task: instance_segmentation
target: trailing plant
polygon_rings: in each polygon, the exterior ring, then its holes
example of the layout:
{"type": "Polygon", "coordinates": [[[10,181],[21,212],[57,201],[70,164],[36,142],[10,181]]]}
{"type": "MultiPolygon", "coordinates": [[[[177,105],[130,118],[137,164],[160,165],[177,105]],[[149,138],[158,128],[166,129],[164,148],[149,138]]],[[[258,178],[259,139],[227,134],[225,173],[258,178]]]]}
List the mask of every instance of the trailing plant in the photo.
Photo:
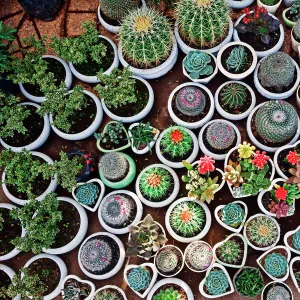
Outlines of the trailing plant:
{"type": "Polygon", "coordinates": [[[146,290],[150,284],[151,279],[150,272],[144,267],[138,267],[129,271],[127,278],[129,285],[133,290],[137,291],[137,292],[146,290]]]}
{"type": "MultiPolygon", "coordinates": [[[[300,41],[300,19],[299,17],[294,27],[293,28],[293,33],[297,41],[300,41]]],[[[299,3],[300,5],[300,2],[299,3]]],[[[300,9],[300,6],[299,7],[300,9]]],[[[300,17],[300,14],[299,16],[300,17]]]]}
{"type": "Polygon", "coordinates": [[[63,290],[62,288],[63,294],[63,299],[66,300],[73,300],[80,299],[80,297],[86,297],[88,296],[87,292],[83,289],[80,288],[78,284],[68,284],[63,290]]]}
{"type": "Polygon", "coordinates": [[[148,214],[144,219],[141,224],[134,226],[130,226],[129,232],[130,236],[128,243],[128,247],[126,253],[127,256],[132,257],[139,255],[148,260],[153,254],[153,252],[157,252],[160,248],[162,246],[167,242],[166,236],[162,233],[160,228],[158,224],[153,220],[152,216],[148,214]]]}
{"type": "Polygon", "coordinates": [[[221,212],[222,214],[221,218],[223,222],[227,225],[232,226],[230,227],[236,228],[240,226],[243,221],[245,215],[245,211],[244,210],[239,204],[235,203],[229,203],[223,207],[221,212]]]}
{"type": "Polygon", "coordinates": [[[212,270],[206,278],[205,281],[205,286],[209,294],[214,295],[221,295],[225,293],[229,286],[229,283],[226,274],[222,271],[224,270],[212,270]]]}
{"type": "Polygon", "coordinates": [[[150,122],[144,123],[141,122],[136,126],[131,129],[128,130],[131,134],[132,144],[136,149],[140,149],[140,147],[144,146],[149,148],[151,152],[150,146],[150,142],[154,141],[153,137],[157,132],[158,131],[150,126],[150,122]]]}
{"type": "Polygon", "coordinates": [[[183,61],[183,64],[187,72],[189,72],[189,76],[193,79],[199,79],[201,75],[202,76],[208,76],[212,74],[214,70],[211,64],[212,60],[210,55],[206,53],[199,50],[193,50],[188,53],[188,54],[183,61]]]}
{"type": "Polygon", "coordinates": [[[234,47],[231,51],[226,61],[226,66],[229,71],[239,72],[243,71],[243,69],[247,61],[247,57],[248,55],[246,51],[244,46],[240,46],[238,47],[234,47]]]}
{"type": "Polygon", "coordinates": [[[157,294],[153,296],[153,300],[182,300],[184,299],[180,293],[172,287],[167,289],[162,290],[157,294]]]}
{"type": "Polygon", "coordinates": [[[95,297],[93,298],[96,300],[123,300],[119,296],[117,292],[116,292],[108,289],[104,289],[106,290],[103,290],[97,293],[95,297]]]}
{"type": "Polygon", "coordinates": [[[123,123],[120,121],[115,121],[108,124],[107,125],[102,133],[96,133],[94,134],[95,138],[101,142],[101,143],[106,144],[113,143],[111,144],[119,145],[123,139],[124,140],[125,140],[125,136],[123,123]]]}
{"type": "Polygon", "coordinates": [[[286,273],[288,269],[288,264],[287,260],[285,256],[279,253],[270,253],[272,254],[268,254],[265,259],[264,266],[265,269],[268,274],[274,277],[279,278],[283,277],[286,273]]]}
{"type": "Polygon", "coordinates": [[[241,84],[237,83],[230,83],[225,85],[222,89],[220,93],[221,97],[221,102],[224,106],[228,106],[231,109],[237,109],[245,104],[247,99],[247,88],[241,84]]]}
{"type": "Polygon", "coordinates": [[[177,267],[180,262],[179,263],[178,255],[171,249],[166,247],[166,249],[162,249],[157,255],[155,259],[156,261],[156,265],[159,270],[160,271],[166,273],[173,272],[177,267]]]}
{"type": "Polygon", "coordinates": [[[10,55],[8,51],[8,48],[7,43],[14,40],[15,38],[14,34],[15,34],[17,30],[16,29],[11,27],[10,24],[6,25],[1,20],[0,23],[0,72],[4,72],[7,68],[10,61],[10,55]]]}
{"type": "Polygon", "coordinates": [[[217,255],[220,260],[225,263],[230,264],[237,264],[240,259],[242,255],[242,251],[240,247],[239,243],[233,240],[229,240],[225,242],[218,248],[217,249],[217,255]]]}
{"type": "Polygon", "coordinates": [[[292,241],[292,243],[296,250],[300,251],[300,230],[299,230],[295,233],[294,233],[292,241]]]}
{"type": "Polygon", "coordinates": [[[296,0],[292,5],[289,11],[291,16],[291,20],[294,22],[298,22],[296,21],[300,20],[300,1],[298,0],[296,0]]]}
{"type": "Polygon", "coordinates": [[[25,230],[25,235],[21,237],[17,237],[12,240],[12,244],[22,251],[27,252],[31,251],[35,253],[41,253],[43,249],[49,249],[55,241],[55,237],[59,231],[58,224],[62,219],[62,213],[58,209],[59,203],[56,194],[50,193],[41,201],[33,200],[29,200],[22,208],[18,208],[11,210],[11,217],[15,220],[20,220],[22,226],[25,230]]]}
{"type": "Polygon", "coordinates": [[[94,204],[99,195],[99,189],[97,185],[93,183],[85,183],[87,184],[79,185],[76,189],[75,194],[78,201],[79,202],[85,205],[89,206],[94,204]]]}
{"type": "Polygon", "coordinates": [[[127,67],[122,70],[114,68],[110,74],[98,73],[97,77],[101,83],[96,85],[96,87],[94,88],[104,101],[106,106],[109,108],[121,108],[127,105],[136,103],[138,99],[135,92],[136,88],[136,79],[132,78],[133,74],[128,67],[127,67]]]}
{"type": "Polygon", "coordinates": [[[137,66],[143,68],[155,67],[167,59],[172,51],[173,41],[173,35],[171,27],[166,17],[163,16],[153,9],[145,8],[139,8],[128,13],[128,14],[123,20],[119,33],[119,40],[122,47],[122,52],[126,61],[131,61],[137,66]]]}

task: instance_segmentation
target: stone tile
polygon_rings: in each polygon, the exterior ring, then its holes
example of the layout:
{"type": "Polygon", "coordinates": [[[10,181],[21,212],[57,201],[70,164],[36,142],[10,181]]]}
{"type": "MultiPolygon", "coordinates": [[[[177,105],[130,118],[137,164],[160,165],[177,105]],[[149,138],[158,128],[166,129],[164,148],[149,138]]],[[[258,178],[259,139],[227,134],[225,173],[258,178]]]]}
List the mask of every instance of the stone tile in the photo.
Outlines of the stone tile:
{"type": "Polygon", "coordinates": [[[69,13],[67,14],[66,27],[66,36],[69,37],[76,36],[82,33],[83,31],[82,27],[81,26],[82,22],[91,20],[95,22],[96,24],[97,20],[97,15],[93,13],[69,13]]]}
{"type": "Polygon", "coordinates": [[[17,0],[1,0],[0,9],[0,19],[1,19],[15,13],[20,12],[23,10],[21,6],[18,2],[17,0]]]}
{"type": "Polygon", "coordinates": [[[3,21],[4,24],[6,25],[10,24],[9,25],[14,28],[18,28],[19,25],[21,20],[24,15],[25,14],[21,13],[19,14],[18,14],[14,16],[8,18],[3,21]]]}
{"type": "Polygon", "coordinates": [[[68,10],[71,11],[92,11],[96,12],[99,4],[99,0],[88,0],[90,1],[82,0],[70,0],[70,2],[68,10]]]}
{"type": "Polygon", "coordinates": [[[21,44],[23,47],[25,46],[23,42],[22,43],[22,39],[30,37],[32,35],[34,35],[37,39],[38,37],[38,36],[31,20],[27,19],[26,19],[19,30],[18,33],[19,39],[20,37],[21,44]]]}

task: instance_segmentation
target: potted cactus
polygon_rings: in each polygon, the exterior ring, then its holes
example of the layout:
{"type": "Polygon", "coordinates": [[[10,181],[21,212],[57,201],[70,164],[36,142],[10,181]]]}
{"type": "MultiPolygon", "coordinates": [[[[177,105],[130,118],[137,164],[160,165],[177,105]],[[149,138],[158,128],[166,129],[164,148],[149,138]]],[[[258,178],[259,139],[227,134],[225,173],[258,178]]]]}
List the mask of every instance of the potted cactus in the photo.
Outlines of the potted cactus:
{"type": "Polygon", "coordinates": [[[283,283],[284,282],[273,281],[269,283],[268,283],[263,290],[261,297],[262,300],[275,299],[291,299],[293,300],[293,295],[292,291],[287,284],[283,283]]]}
{"type": "Polygon", "coordinates": [[[282,17],[285,23],[288,27],[292,28],[294,27],[296,22],[299,20],[300,14],[300,1],[298,0],[296,0],[292,5],[284,10],[282,14],[282,17]]]}
{"type": "Polygon", "coordinates": [[[175,88],[170,95],[168,101],[168,111],[171,118],[177,125],[183,126],[190,129],[196,129],[202,126],[208,122],[213,116],[214,110],[214,103],[213,96],[209,89],[203,85],[198,83],[183,83],[175,88]]]}
{"type": "Polygon", "coordinates": [[[298,254],[299,256],[300,252],[300,226],[298,226],[295,230],[289,231],[285,234],[284,239],[284,243],[287,248],[294,253],[298,254]]]}
{"type": "Polygon", "coordinates": [[[226,44],[230,42],[233,32],[233,25],[230,16],[230,9],[226,1],[219,0],[215,1],[207,1],[205,2],[188,0],[178,2],[176,8],[176,13],[175,36],[179,46],[182,51],[187,54],[189,51],[198,49],[200,50],[204,50],[210,53],[216,53],[226,44]],[[202,22],[202,20],[207,20],[207,22],[202,22]]]}
{"type": "Polygon", "coordinates": [[[265,151],[274,152],[282,146],[295,143],[298,139],[300,132],[299,118],[296,110],[292,105],[285,101],[276,100],[265,102],[255,107],[255,108],[250,114],[247,121],[247,132],[253,144],[265,151]]]}
{"type": "Polygon", "coordinates": [[[300,45],[300,20],[298,20],[295,25],[292,29],[291,33],[291,37],[292,47],[294,51],[298,52],[298,48],[300,45]]]}
{"type": "Polygon", "coordinates": [[[120,288],[114,285],[106,285],[96,290],[96,291],[93,299],[98,300],[106,300],[111,298],[114,300],[127,300],[127,298],[123,290],[120,288]]]}
{"type": "Polygon", "coordinates": [[[139,8],[131,11],[123,20],[119,32],[119,42],[118,53],[121,64],[125,67],[129,67],[134,75],[147,79],[154,79],[163,76],[173,68],[177,60],[178,53],[177,44],[172,32],[171,26],[166,18],[153,9],[149,8],[139,8]]]}
{"type": "Polygon", "coordinates": [[[266,9],[269,13],[275,14],[280,5],[282,1],[283,0],[257,0],[257,5],[258,7],[262,7],[266,9]]]}

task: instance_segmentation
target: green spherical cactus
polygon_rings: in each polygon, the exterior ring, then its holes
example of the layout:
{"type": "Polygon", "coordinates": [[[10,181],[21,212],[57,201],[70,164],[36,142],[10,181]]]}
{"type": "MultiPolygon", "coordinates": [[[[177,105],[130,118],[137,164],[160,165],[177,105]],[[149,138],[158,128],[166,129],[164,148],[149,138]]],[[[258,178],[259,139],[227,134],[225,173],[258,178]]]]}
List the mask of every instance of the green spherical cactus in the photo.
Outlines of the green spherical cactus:
{"type": "Polygon", "coordinates": [[[242,71],[245,64],[246,64],[247,54],[247,53],[244,46],[240,46],[232,49],[226,61],[226,66],[229,71],[240,72],[242,71]]]}
{"type": "Polygon", "coordinates": [[[152,9],[140,8],[129,13],[123,20],[119,33],[119,40],[122,46],[122,52],[125,59],[136,67],[147,68],[155,67],[165,61],[169,56],[171,52],[173,43],[173,35],[171,27],[167,19],[156,11],[152,9]]]}
{"type": "Polygon", "coordinates": [[[265,259],[264,266],[265,269],[268,274],[274,277],[279,278],[283,277],[286,273],[288,269],[288,263],[286,258],[284,255],[277,253],[270,253],[272,254],[268,254],[265,259]]]}
{"type": "Polygon", "coordinates": [[[258,78],[262,86],[267,89],[269,88],[273,89],[277,92],[282,92],[284,88],[288,87],[293,82],[295,70],[295,66],[292,59],[288,54],[281,52],[277,52],[272,54],[271,54],[262,60],[258,72],[258,78]]]}
{"type": "Polygon", "coordinates": [[[293,236],[292,242],[295,249],[299,251],[300,251],[300,230],[298,230],[293,236]]]}
{"type": "Polygon", "coordinates": [[[247,89],[244,85],[237,83],[229,83],[224,86],[221,90],[220,95],[221,96],[220,103],[221,103],[225,106],[227,106],[231,109],[235,109],[243,106],[245,103],[247,99],[247,89]]]}
{"type": "Polygon", "coordinates": [[[299,119],[297,113],[295,109],[292,105],[285,101],[268,101],[258,109],[255,118],[255,125],[257,134],[267,142],[274,143],[284,144],[292,139],[295,135],[297,131],[299,119]]]}
{"type": "Polygon", "coordinates": [[[222,216],[221,218],[222,220],[225,224],[235,228],[239,226],[242,222],[244,218],[245,214],[245,212],[244,210],[239,204],[235,203],[231,203],[222,208],[222,216]]]}
{"type": "Polygon", "coordinates": [[[151,280],[150,273],[146,268],[142,267],[137,267],[139,268],[135,268],[130,271],[127,278],[129,284],[132,289],[138,292],[141,291],[143,291],[147,289],[149,285],[151,280]]]}
{"type": "Polygon", "coordinates": [[[164,290],[161,290],[158,294],[153,297],[153,300],[180,300],[184,299],[179,292],[172,287],[164,290]]]}
{"type": "Polygon", "coordinates": [[[216,250],[217,256],[219,259],[221,261],[228,264],[237,264],[237,263],[241,257],[242,253],[239,243],[233,240],[229,240],[225,242],[216,250]]]}
{"type": "Polygon", "coordinates": [[[200,49],[211,48],[222,42],[228,33],[229,27],[230,9],[226,1],[222,0],[182,0],[177,2],[176,11],[176,18],[180,35],[185,41],[200,49]]]}
{"type": "Polygon", "coordinates": [[[99,189],[98,186],[92,183],[88,183],[90,184],[85,184],[81,185],[76,189],[76,193],[75,194],[78,201],[79,202],[85,205],[89,206],[94,204],[96,199],[97,199],[99,193],[99,189]]]}
{"type": "Polygon", "coordinates": [[[100,3],[101,10],[104,15],[109,18],[115,20],[121,21],[130,11],[139,7],[140,1],[141,0],[101,0],[100,3]]]}
{"type": "Polygon", "coordinates": [[[229,286],[228,278],[227,277],[223,270],[214,270],[209,273],[205,280],[205,286],[209,294],[214,295],[220,295],[224,294],[229,286]]]}

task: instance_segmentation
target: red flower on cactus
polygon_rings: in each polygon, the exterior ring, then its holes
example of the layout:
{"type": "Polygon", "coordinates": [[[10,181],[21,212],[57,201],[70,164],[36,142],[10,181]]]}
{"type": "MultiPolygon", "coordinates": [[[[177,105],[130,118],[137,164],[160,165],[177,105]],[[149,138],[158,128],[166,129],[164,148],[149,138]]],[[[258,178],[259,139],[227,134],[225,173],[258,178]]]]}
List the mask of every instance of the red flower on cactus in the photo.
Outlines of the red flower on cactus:
{"type": "Polygon", "coordinates": [[[213,172],[215,168],[214,165],[215,162],[213,158],[212,160],[212,157],[205,155],[205,156],[200,158],[198,168],[199,173],[204,175],[205,174],[208,172],[213,172]]]}
{"type": "Polygon", "coordinates": [[[172,130],[170,134],[170,138],[174,143],[178,143],[182,141],[184,137],[183,138],[183,134],[180,130],[176,129],[174,130],[172,130]]]}
{"type": "Polygon", "coordinates": [[[269,156],[267,156],[265,151],[264,150],[261,154],[259,150],[254,154],[254,159],[252,160],[252,164],[256,166],[257,168],[262,169],[263,169],[265,165],[266,165],[268,160],[270,159],[269,156]]]}
{"type": "Polygon", "coordinates": [[[245,7],[242,11],[242,13],[246,14],[247,15],[251,14],[250,13],[250,9],[248,6],[246,9],[245,7]]]}
{"type": "Polygon", "coordinates": [[[288,155],[286,157],[289,163],[293,165],[296,165],[300,160],[300,156],[297,152],[296,150],[292,151],[289,151],[288,155]]]}
{"type": "Polygon", "coordinates": [[[286,216],[288,211],[290,207],[289,206],[285,201],[281,201],[277,203],[275,201],[271,201],[271,204],[269,206],[270,212],[276,214],[276,218],[278,218],[278,219],[282,216],[286,216]]]}
{"type": "Polygon", "coordinates": [[[284,187],[280,187],[278,188],[277,188],[275,192],[275,196],[278,200],[282,200],[285,201],[287,197],[288,193],[288,192],[284,187]]]}

